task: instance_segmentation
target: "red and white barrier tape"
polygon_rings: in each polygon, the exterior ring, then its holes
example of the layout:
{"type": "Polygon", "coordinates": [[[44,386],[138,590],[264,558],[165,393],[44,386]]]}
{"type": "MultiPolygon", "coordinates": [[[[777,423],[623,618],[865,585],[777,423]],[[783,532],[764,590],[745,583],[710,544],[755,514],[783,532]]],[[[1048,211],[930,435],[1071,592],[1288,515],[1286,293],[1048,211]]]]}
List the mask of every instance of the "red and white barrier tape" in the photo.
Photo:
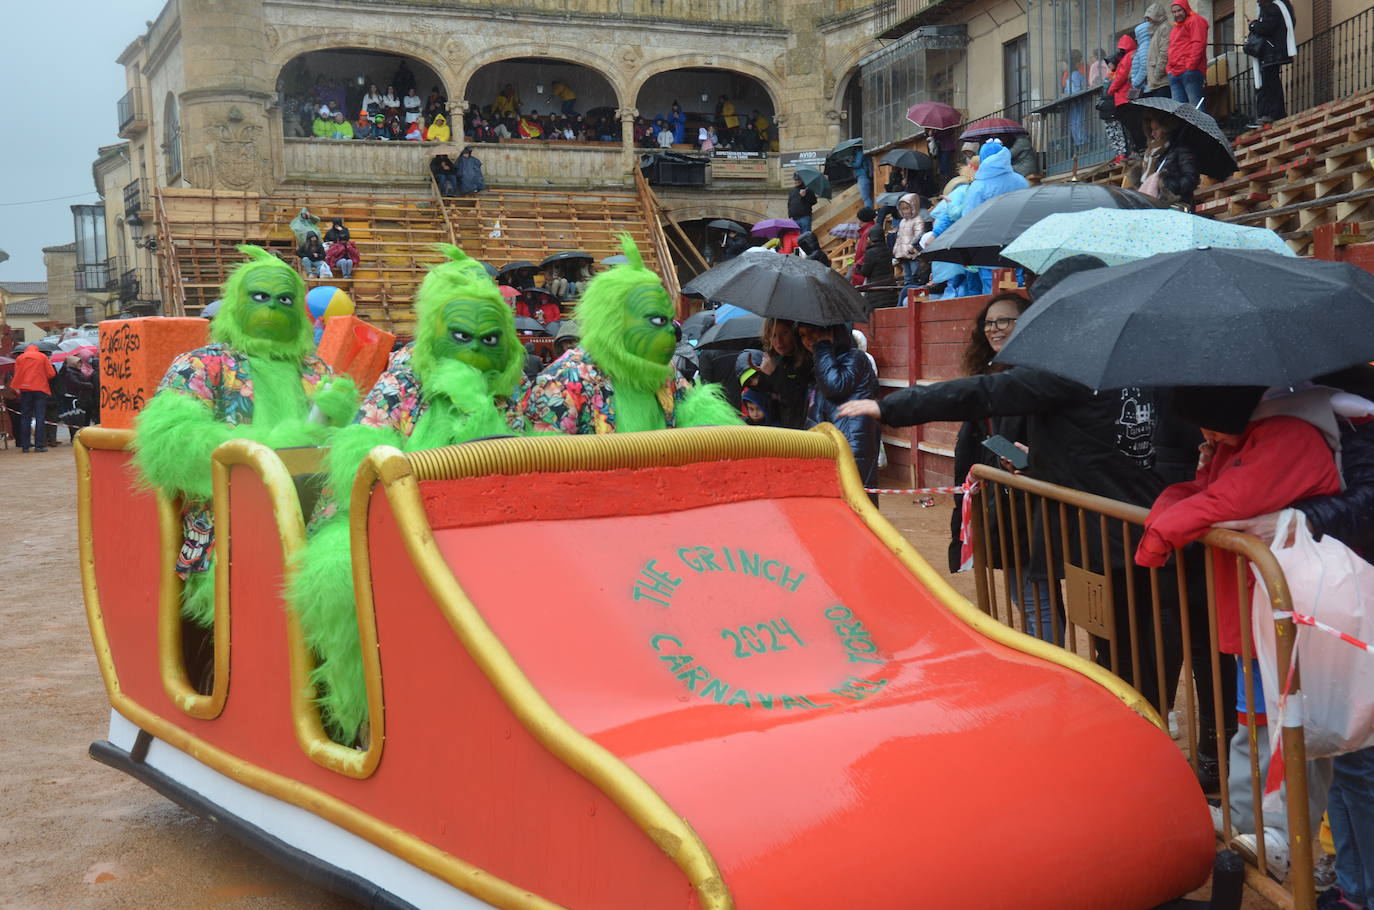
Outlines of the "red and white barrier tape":
{"type": "Polygon", "coordinates": [[[900,495],[946,495],[964,492],[964,486],[946,486],[910,489],[865,488],[865,492],[877,494],[900,495]]]}
{"type": "Polygon", "coordinates": [[[1347,643],[1374,655],[1374,645],[1366,643],[1320,621],[1311,616],[1290,612],[1274,612],[1274,619],[1292,619],[1295,623],[1315,628],[1332,635],[1347,643]]]}

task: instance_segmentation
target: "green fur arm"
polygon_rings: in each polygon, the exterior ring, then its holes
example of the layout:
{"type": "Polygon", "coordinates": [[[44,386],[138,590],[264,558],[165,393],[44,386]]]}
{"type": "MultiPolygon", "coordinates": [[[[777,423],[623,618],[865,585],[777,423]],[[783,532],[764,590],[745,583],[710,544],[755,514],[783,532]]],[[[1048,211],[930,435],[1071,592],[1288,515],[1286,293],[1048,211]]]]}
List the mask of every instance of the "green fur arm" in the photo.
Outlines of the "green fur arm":
{"type": "Polygon", "coordinates": [[[369,452],[377,446],[393,446],[399,448],[403,446],[402,436],[394,430],[360,424],[352,424],[342,428],[335,434],[326,462],[328,488],[337,499],[345,513],[348,509],[351,492],[357,471],[369,452]]]}
{"type": "Polygon", "coordinates": [[[336,376],[318,389],[313,399],[313,405],[319,409],[333,426],[345,426],[350,422],[357,410],[360,395],[356,385],[351,377],[342,374],[336,376]]]}
{"type": "Polygon", "coordinates": [[[677,405],[675,415],[675,426],[680,427],[713,426],[732,426],[743,425],[744,421],[736,410],[729,403],[718,384],[706,384],[691,387],[677,405]]]}
{"type": "Polygon", "coordinates": [[[211,408],[202,401],[172,390],[165,390],[156,395],[138,417],[134,439],[135,463],[147,484],[168,493],[177,493],[194,500],[209,501],[213,494],[210,456],[216,447],[235,436],[234,429],[217,420],[211,408]]]}
{"type": "Polygon", "coordinates": [[[305,549],[291,566],[287,590],[288,599],[300,620],[306,641],[319,660],[312,675],[323,719],[332,736],[341,743],[352,744],[368,715],[360,644],[356,618],[348,516],[340,514],[321,525],[311,537],[305,549]]]}

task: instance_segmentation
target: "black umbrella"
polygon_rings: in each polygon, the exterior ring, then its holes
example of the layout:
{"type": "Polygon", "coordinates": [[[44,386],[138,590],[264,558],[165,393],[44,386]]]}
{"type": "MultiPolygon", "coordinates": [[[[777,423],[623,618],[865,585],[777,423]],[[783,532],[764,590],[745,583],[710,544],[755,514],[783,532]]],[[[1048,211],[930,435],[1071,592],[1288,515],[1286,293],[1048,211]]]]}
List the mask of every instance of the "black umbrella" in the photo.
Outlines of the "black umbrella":
{"type": "Polygon", "coordinates": [[[879,195],[875,200],[875,208],[896,207],[902,196],[907,195],[905,192],[890,192],[879,195]]]}
{"type": "Polygon", "coordinates": [[[1238,166],[1229,142],[1213,117],[1189,104],[1167,98],[1153,97],[1136,99],[1119,106],[1116,111],[1117,116],[1130,132],[1137,147],[1144,148],[1147,143],[1142,120],[1144,114],[1162,112],[1175,118],[1183,123],[1181,138],[1189,144],[1197,159],[1199,171],[1217,180],[1225,180],[1234,173],[1238,166]]]}
{"type": "Polygon", "coordinates": [[[797,167],[794,173],[801,180],[803,185],[818,197],[831,198],[831,187],[827,178],[819,171],[813,168],[803,167],[797,167]]]}
{"type": "Polygon", "coordinates": [[[538,266],[531,262],[522,260],[519,260],[508,263],[497,272],[497,276],[503,276],[511,272],[515,272],[525,270],[537,270],[538,266]]]}
{"type": "Polygon", "coordinates": [[[707,227],[719,229],[729,232],[748,236],[750,230],[739,223],[726,219],[718,219],[708,222],[707,227]]]}
{"type": "Polygon", "coordinates": [[[496,278],[500,274],[495,267],[488,263],[484,262],[479,262],[490,277],[496,278]]]}
{"type": "Polygon", "coordinates": [[[36,346],[43,354],[51,354],[59,351],[59,341],[40,340],[31,342],[16,342],[13,349],[21,352],[29,346],[36,346]]]}
{"type": "Polygon", "coordinates": [[[593,261],[594,259],[593,255],[584,251],[577,251],[563,251],[552,254],[544,258],[539,265],[542,268],[554,263],[566,261],[580,260],[593,261]]]}
{"type": "Polygon", "coordinates": [[[837,272],[809,259],[764,251],[743,254],[696,277],[684,288],[713,299],[735,304],[761,316],[782,318],[820,326],[868,320],[871,308],[868,302],[837,272]]]}
{"type": "Polygon", "coordinates": [[[760,343],[762,337],[764,318],[751,314],[741,314],[713,326],[702,336],[697,346],[697,350],[738,350],[755,347],[760,343]]]}
{"type": "Polygon", "coordinates": [[[1065,278],[1020,317],[1015,331],[997,361],[1041,368],[1097,389],[1131,386],[1288,386],[1374,358],[1374,275],[1349,264],[1289,257],[1266,251],[1205,248],[1158,255],[1124,265],[1081,272],[1065,278]]]}
{"type": "Polygon", "coordinates": [[[702,310],[693,314],[683,321],[681,325],[681,337],[683,341],[699,341],[706,331],[715,324],[715,313],[711,310],[702,310]]]}
{"type": "Polygon", "coordinates": [[[890,165],[909,170],[931,170],[935,167],[929,155],[909,149],[893,149],[883,156],[879,163],[883,165],[890,165]]]}
{"type": "Polygon", "coordinates": [[[1028,228],[1048,215],[1099,208],[1135,209],[1164,207],[1158,200],[1134,191],[1111,186],[1081,183],[1059,183],[1012,191],[988,200],[962,216],[928,246],[922,255],[923,259],[953,262],[968,266],[996,266],[1018,268],[1019,264],[1001,257],[1001,250],[1028,228]]]}
{"type": "Polygon", "coordinates": [[[514,321],[517,332],[528,332],[543,335],[549,335],[548,331],[545,326],[536,320],[529,317],[516,316],[514,321]]]}

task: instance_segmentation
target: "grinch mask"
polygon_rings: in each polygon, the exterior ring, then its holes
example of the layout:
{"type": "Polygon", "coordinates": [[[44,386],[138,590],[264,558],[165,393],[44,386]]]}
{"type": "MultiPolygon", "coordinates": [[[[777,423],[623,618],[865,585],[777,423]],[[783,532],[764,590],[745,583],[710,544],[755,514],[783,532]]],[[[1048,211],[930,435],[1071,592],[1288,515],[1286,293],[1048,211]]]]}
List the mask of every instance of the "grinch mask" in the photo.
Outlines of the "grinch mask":
{"type": "Polygon", "coordinates": [[[673,308],[666,292],[661,286],[642,285],[632,289],[626,298],[623,316],[623,336],[625,350],[631,355],[655,364],[666,365],[672,359],[676,346],[676,332],[673,323],[673,308]]]}
{"type": "Polygon", "coordinates": [[[453,245],[439,245],[447,260],[431,268],[417,294],[417,327],[411,362],[423,384],[429,385],[444,364],[457,360],[478,371],[484,377],[488,393],[495,397],[509,397],[514,394],[522,374],[524,354],[514,328],[513,312],[481,265],[453,245]]]}
{"type": "Polygon", "coordinates": [[[304,307],[305,291],[304,281],[296,270],[271,253],[259,247],[246,245],[237,248],[250,258],[232,271],[222,290],[222,304],[211,325],[212,338],[250,356],[284,360],[298,360],[313,348],[311,326],[304,307]]]}
{"type": "Polygon", "coordinates": [[[505,313],[509,308],[504,302],[460,297],[448,302],[433,314],[429,333],[431,350],[436,361],[456,359],[483,373],[491,393],[497,394],[499,384],[509,365],[512,351],[508,343],[505,313]]]}

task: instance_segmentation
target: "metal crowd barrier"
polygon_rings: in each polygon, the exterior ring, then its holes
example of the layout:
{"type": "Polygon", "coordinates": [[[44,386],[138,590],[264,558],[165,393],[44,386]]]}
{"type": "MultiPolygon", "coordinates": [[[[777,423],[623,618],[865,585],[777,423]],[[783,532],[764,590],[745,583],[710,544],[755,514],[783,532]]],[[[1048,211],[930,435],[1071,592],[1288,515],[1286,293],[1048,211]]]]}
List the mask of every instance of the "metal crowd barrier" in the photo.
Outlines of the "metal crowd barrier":
{"type": "MultiPolygon", "coordinates": [[[[1291,603],[1284,575],[1269,549],[1253,536],[1218,530],[1209,531],[1199,543],[1175,552],[1165,568],[1141,568],[1133,562],[1147,510],[981,465],[972,469],[979,486],[972,495],[973,564],[979,608],[1003,623],[1093,659],[1140,690],[1164,718],[1176,713],[1179,745],[1197,772],[1202,755],[1215,752],[1220,786],[1221,827],[1218,839],[1246,859],[1246,884],[1285,910],[1315,910],[1313,843],[1325,801],[1325,787],[1313,786],[1320,804],[1309,808],[1308,769],[1302,726],[1282,729],[1286,817],[1266,816],[1261,798],[1237,794],[1245,811],[1233,812],[1227,718],[1238,717],[1227,678],[1236,678],[1235,659],[1218,651],[1218,609],[1240,609],[1242,679],[1238,682],[1248,709],[1238,718],[1249,735],[1249,794],[1260,794],[1264,770],[1254,705],[1259,679],[1254,676],[1248,572],[1268,588],[1275,613],[1287,612],[1291,603]],[[1286,831],[1291,865],[1283,882],[1266,873],[1265,826],[1286,831]],[[1220,572],[1235,572],[1240,603],[1218,603],[1214,583],[1220,572]],[[1020,608],[1026,594],[1049,602],[1049,623],[1020,608]],[[1253,847],[1236,837],[1255,832],[1253,847]]],[[[1278,666],[1289,667],[1296,634],[1291,618],[1275,621],[1278,666]]],[[[1264,692],[1267,707],[1277,703],[1277,693],[1264,692]]],[[[1295,674],[1289,690],[1299,692],[1295,674]]]]}

